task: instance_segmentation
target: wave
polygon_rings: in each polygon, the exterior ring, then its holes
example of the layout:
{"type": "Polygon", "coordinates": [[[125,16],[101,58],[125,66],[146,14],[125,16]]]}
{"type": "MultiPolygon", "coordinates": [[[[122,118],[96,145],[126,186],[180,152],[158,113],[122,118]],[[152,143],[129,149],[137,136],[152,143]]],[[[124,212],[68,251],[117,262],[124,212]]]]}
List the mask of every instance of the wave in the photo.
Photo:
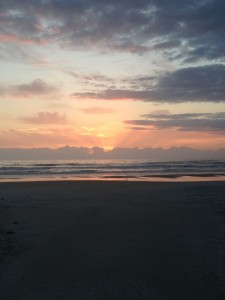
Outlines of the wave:
{"type": "Polygon", "coordinates": [[[157,175],[204,174],[221,174],[225,173],[225,161],[212,160],[192,161],[157,162],[146,160],[129,160],[101,161],[96,160],[92,161],[43,161],[39,162],[35,161],[1,161],[0,168],[0,176],[5,176],[9,175],[13,176],[46,175],[78,175],[76,176],[87,174],[91,175],[112,176],[136,176],[157,175]]]}

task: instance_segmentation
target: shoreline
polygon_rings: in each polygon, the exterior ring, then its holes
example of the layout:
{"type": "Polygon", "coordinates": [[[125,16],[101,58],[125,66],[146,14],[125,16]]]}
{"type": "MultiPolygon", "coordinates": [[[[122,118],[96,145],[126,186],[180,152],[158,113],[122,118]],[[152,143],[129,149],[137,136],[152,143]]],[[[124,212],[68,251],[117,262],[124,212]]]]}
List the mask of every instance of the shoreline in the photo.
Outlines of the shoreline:
{"type": "Polygon", "coordinates": [[[60,176],[23,176],[25,177],[19,176],[8,176],[6,177],[0,176],[0,183],[9,182],[26,182],[45,181],[43,182],[53,181],[57,182],[64,181],[117,181],[148,182],[198,182],[221,181],[225,181],[225,174],[209,174],[203,173],[201,174],[172,174],[164,175],[158,174],[154,175],[136,176],[128,175],[130,176],[120,175],[116,175],[94,176],[68,176],[64,175],[60,176]]]}

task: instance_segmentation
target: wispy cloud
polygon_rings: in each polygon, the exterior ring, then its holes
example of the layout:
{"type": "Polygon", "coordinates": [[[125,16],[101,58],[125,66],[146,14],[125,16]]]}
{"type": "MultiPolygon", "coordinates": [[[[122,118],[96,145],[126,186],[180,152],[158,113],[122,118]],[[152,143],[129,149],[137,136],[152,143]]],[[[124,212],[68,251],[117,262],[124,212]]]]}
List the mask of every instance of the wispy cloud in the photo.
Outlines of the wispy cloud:
{"type": "Polygon", "coordinates": [[[67,70],[68,71],[64,71],[64,73],[73,77],[77,79],[80,79],[90,81],[97,81],[104,82],[104,81],[108,82],[114,80],[116,80],[105,75],[99,73],[95,73],[87,74],[75,72],[67,70]]]}
{"type": "Polygon", "coordinates": [[[7,61],[24,63],[36,65],[36,66],[46,64],[49,66],[50,64],[43,55],[42,55],[35,50],[34,47],[26,47],[26,45],[22,45],[17,43],[9,44],[4,43],[0,43],[0,60],[7,61]]]}
{"type": "Polygon", "coordinates": [[[103,107],[88,107],[90,108],[85,108],[79,109],[83,112],[87,114],[107,114],[114,113],[115,111],[114,109],[103,107]]]}
{"type": "MultiPolygon", "coordinates": [[[[31,38],[17,37],[19,36],[12,34],[8,33],[2,34],[4,33],[0,34],[0,42],[3,43],[7,43],[20,44],[29,45],[34,44],[34,40],[31,38]]],[[[38,40],[37,43],[40,44],[45,44],[45,42],[40,40],[38,40]]]]}
{"type": "Polygon", "coordinates": [[[23,117],[22,116],[21,121],[25,123],[36,124],[63,124],[67,123],[67,119],[65,114],[61,115],[59,113],[55,112],[38,112],[37,114],[31,117],[23,117]]]}

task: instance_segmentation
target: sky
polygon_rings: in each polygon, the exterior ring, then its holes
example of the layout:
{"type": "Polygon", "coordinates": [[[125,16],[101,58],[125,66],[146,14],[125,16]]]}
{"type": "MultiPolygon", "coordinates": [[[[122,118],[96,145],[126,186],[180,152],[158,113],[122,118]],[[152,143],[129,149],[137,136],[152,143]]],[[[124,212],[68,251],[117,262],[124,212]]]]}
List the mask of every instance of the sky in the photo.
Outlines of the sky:
{"type": "Polygon", "coordinates": [[[0,148],[25,148],[46,147],[55,148],[67,145],[74,147],[101,147],[107,149],[119,147],[158,148],[183,147],[185,146],[203,150],[225,148],[225,20],[224,16],[225,0],[190,0],[186,1],[174,0],[110,0],[0,0],[0,148]]]}

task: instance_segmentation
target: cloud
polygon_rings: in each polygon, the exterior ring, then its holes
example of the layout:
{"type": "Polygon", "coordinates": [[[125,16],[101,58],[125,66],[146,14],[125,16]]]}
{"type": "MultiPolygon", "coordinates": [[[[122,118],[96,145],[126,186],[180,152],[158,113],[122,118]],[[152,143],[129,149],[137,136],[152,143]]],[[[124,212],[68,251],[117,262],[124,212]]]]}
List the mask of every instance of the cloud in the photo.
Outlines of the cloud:
{"type": "MultiPolygon", "coordinates": [[[[0,34],[0,42],[3,43],[13,43],[18,44],[16,43],[27,45],[33,44],[35,42],[30,38],[25,38],[21,37],[19,38],[18,36],[11,34],[0,34]]],[[[45,43],[40,41],[39,41],[40,44],[45,43]]]]}
{"type": "Polygon", "coordinates": [[[18,159],[22,160],[26,159],[35,160],[43,159],[54,160],[61,159],[65,160],[72,159],[107,159],[122,159],[126,158],[133,159],[138,159],[143,158],[151,160],[159,161],[189,160],[204,159],[223,159],[225,154],[225,149],[213,150],[200,150],[188,147],[172,147],[167,149],[163,148],[144,148],[140,149],[136,147],[122,148],[114,148],[106,152],[104,148],[98,147],[80,147],[62,146],[58,148],[49,148],[37,146],[31,149],[23,148],[9,148],[0,148],[0,153],[1,157],[5,160],[13,160],[18,159]]]}
{"type": "Polygon", "coordinates": [[[143,131],[144,130],[148,131],[151,129],[149,127],[145,127],[141,126],[143,127],[134,126],[133,127],[129,127],[130,130],[143,131]]]}
{"type": "Polygon", "coordinates": [[[4,95],[5,91],[4,87],[0,85],[0,96],[4,95]]]}
{"type": "Polygon", "coordinates": [[[57,88],[53,86],[49,85],[42,80],[41,79],[37,79],[32,82],[28,84],[25,84],[14,86],[12,89],[13,94],[20,97],[26,97],[39,95],[43,95],[50,94],[57,91],[57,88]]]}
{"type": "Polygon", "coordinates": [[[87,74],[80,72],[76,72],[69,70],[67,70],[62,72],[72,77],[76,80],[76,83],[79,82],[79,84],[84,85],[87,90],[95,88],[94,89],[104,88],[105,89],[109,88],[113,86],[118,86],[118,84],[121,84],[121,81],[115,78],[110,77],[102,74],[98,72],[96,73],[91,73],[87,74]]]}
{"type": "Polygon", "coordinates": [[[188,63],[205,59],[207,60],[225,59],[224,45],[225,21],[224,15],[225,5],[224,0],[204,0],[198,1],[194,0],[184,1],[176,0],[172,1],[146,0],[119,1],[103,0],[68,0],[60,1],[48,0],[44,1],[40,0],[33,1],[1,0],[0,36],[4,37],[4,43],[23,43],[28,41],[35,43],[57,43],[63,47],[81,49],[97,49],[101,51],[123,51],[133,53],[142,53],[148,51],[161,51],[172,59],[178,59],[188,63]]]}
{"type": "Polygon", "coordinates": [[[24,117],[20,119],[25,123],[36,124],[65,124],[67,121],[67,119],[65,115],[60,115],[60,114],[56,112],[50,113],[52,112],[39,112],[35,115],[37,116],[29,117],[24,117]]]}
{"type": "Polygon", "coordinates": [[[179,69],[171,73],[166,74],[160,77],[156,88],[152,91],[156,98],[157,99],[161,100],[165,99],[169,102],[198,101],[214,101],[216,102],[225,101],[225,87],[223,83],[225,79],[225,66],[221,64],[215,65],[209,65],[179,69]]]}
{"type": "Polygon", "coordinates": [[[92,99],[111,100],[135,100],[148,101],[148,99],[151,93],[150,91],[146,91],[126,90],[114,90],[108,89],[103,91],[97,92],[90,92],[78,93],[74,93],[70,96],[73,98],[88,99],[92,99]]]}
{"type": "Polygon", "coordinates": [[[71,71],[65,71],[65,73],[77,79],[80,79],[88,81],[98,81],[102,82],[107,81],[105,82],[110,82],[114,79],[112,78],[111,78],[105,75],[99,73],[89,74],[78,73],[71,71]]]}
{"type": "Polygon", "coordinates": [[[11,44],[0,43],[0,59],[4,61],[8,60],[14,62],[21,62],[35,65],[36,66],[51,66],[53,65],[49,62],[47,60],[42,54],[38,53],[34,47],[28,47],[21,45],[17,43],[11,44]]]}
{"type": "Polygon", "coordinates": [[[154,86],[157,80],[157,77],[153,75],[149,76],[138,75],[134,77],[129,76],[123,77],[110,77],[100,73],[99,72],[95,73],[86,73],[76,72],[69,70],[67,70],[62,72],[76,79],[76,82],[85,86],[85,90],[90,91],[85,93],[77,93],[79,94],[74,93],[73,96],[84,97],[97,98],[102,96],[101,93],[108,90],[115,90],[135,89],[142,90],[145,88],[155,87],[154,86]],[[102,89],[102,92],[97,93],[94,91],[102,89]]]}
{"type": "Polygon", "coordinates": [[[114,113],[115,111],[114,109],[101,107],[91,107],[87,108],[79,109],[83,112],[89,114],[107,114],[114,113]]]}
{"type": "Polygon", "coordinates": [[[217,131],[218,132],[225,133],[225,112],[221,112],[217,113],[196,113],[174,114],[149,114],[141,115],[146,119],[127,120],[123,122],[128,125],[132,125],[132,130],[142,130],[140,129],[146,130],[146,128],[153,129],[175,129],[181,131],[200,131],[213,132],[217,131]]]}
{"type": "Polygon", "coordinates": [[[151,79],[149,89],[146,89],[146,82],[142,77],[142,83],[137,78],[137,83],[139,87],[139,90],[125,89],[108,89],[98,92],[76,93],[72,94],[72,97],[84,99],[87,98],[111,100],[136,100],[150,102],[166,102],[170,103],[193,102],[225,102],[225,65],[219,64],[214,65],[208,65],[195,67],[183,68],[177,70],[173,72],[169,72],[158,77],[158,81],[154,78],[156,82],[155,86],[152,86],[152,81],[151,79]]]}
{"type": "Polygon", "coordinates": [[[148,116],[153,117],[154,115],[155,119],[157,117],[163,116],[161,115],[165,116],[166,114],[166,116],[170,115],[170,114],[169,110],[155,110],[153,111],[149,114],[142,115],[142,117],[150,117],[148,116]]]}
{"type": "Polygon", "coordinates": [[[46,95],[52,94],[58,91],[58,88],[55,86],[47,84],[47,83],[40,79],[37,79],[27,84],[15,85],[11,85],[6,87],[2,86],[0,86],[0,95],[9,95],[18,97],[22,97],[29,98],[27,97],[46,95]]]}

